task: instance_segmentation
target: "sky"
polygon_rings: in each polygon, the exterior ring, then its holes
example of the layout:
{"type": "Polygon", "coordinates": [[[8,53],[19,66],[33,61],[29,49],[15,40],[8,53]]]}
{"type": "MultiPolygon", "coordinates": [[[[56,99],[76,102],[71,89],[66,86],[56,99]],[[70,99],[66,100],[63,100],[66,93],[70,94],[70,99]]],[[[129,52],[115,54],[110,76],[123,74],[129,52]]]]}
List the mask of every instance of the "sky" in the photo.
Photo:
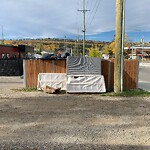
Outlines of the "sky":
{"type": "MultiPolygon", "coordinates": [[[[76,38],[82,39],[83,13],[77,10],[82,10],[82,0],[0,0],[1,9],[0,10],[0,25],[3,30],[4,39],[14,39],[37,38],[63,38],[66,36],[67,39],[78,39],[76,38]]],[[[90,40],[103,41],[109,41],[113,40],[115,32],[115,26],[116,0],[85,0],[85,9],[90,11],[86,11],[86,39],[90,40]]],[[[125,31],[131,41],[139,41],[142,37],[146,42],[150,42],[150,17],[149,10],[150,0],[126,0],[125,9],[125,31]]],[[[0,34],[0,39],[2,39],[2,34],[0,34]]]]}

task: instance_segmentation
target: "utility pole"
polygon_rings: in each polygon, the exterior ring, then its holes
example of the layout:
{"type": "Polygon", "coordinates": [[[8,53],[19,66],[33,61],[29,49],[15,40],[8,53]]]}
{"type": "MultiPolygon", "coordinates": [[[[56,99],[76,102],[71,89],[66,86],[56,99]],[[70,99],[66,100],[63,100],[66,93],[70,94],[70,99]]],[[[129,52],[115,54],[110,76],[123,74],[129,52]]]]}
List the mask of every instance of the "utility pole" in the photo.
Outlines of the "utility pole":
{"type": "Polygon", "coordinates": [[[64,47],[65,53],[67,51],[67,47],[66,40],[66,34],[64,37],[64,47]]]}
{"type": "Polygon", "coordinates": [[[74,52],[75,56],[78,56],[78,39],[79,39],[77,34],[75,41],[75,51],[74,52]]]}
{"type": "Polygon", "coordinates": [[[123,0],[123,6],[122,6],[123,8],[122,12],[123,10],[122,23],[122,46],[121,59],[121,92],[123,92],[123,72],[124,68],[123,70],[124,66],[124,46],[125,32],[125,6],[126,0],[123,0]]]}
{"type": "Polygon", "coordinates": [[[3,24],[2,27],[2,42],[0,43],[4,44],[4,37],[3,28],[3,24]]]}
{"type": "Polygon", "coordinates": [[[120,93],[121,91],[121,57],[123,40],[122,36],[123,32],[122,34],[123,28],[123,1],[125,0],[116,0],[116,30],[115,45],[115,54],[114,69],[114,92],[116,93],[120,93]]]}
{"type": "Polygon", "coordinates": [[[132,60],[133,58],[133,41],[132,43],[132,60]]]}
{"type": "Polygon", "coordinates": [[[86,10],[85,7],[85,0],[83,0],[83,9],[81,10],[77,10],[83,12],[83,27],[82,31],[83,33],[83,56],[85,56],[85,42],[86,28],[86,15],[85,15],[87,11],[91,11],[90,10],[86,10]]]}
{"type": "Polygon", "coordinates": [[[142,62],[143,64],[144,54],[144,36],[141,40],[142,44],[142,62]]]}

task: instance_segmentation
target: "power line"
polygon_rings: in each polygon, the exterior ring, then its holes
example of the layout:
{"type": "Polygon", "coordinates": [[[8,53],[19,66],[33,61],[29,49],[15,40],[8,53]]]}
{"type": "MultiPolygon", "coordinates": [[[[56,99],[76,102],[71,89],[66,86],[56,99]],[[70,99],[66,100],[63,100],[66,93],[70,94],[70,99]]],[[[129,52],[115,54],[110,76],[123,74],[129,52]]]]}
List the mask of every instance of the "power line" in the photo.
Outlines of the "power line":
{"type": "MultiPolygon", "coordinates": [[[[79,22],[78,19],[79,17],[78,16],[79,14],[78,14],[78,11],[76,11],[76,17],[75,20],[77,21],[75,22],[75,30],[78,29],[78,23],[79,22]]],[[[78,10],[79,2],[78,0],[76,1],[76,10],[78,10]]],[[[76,32],[76,31],[75,32],[76,32]]]]}
{"type": "Polygon", "coordinates": [[[89,0],[87,0],[86,7],[87,8],[88,8],[89,0]]]}
{"type": "Polygon", "coordinates": [[[91,25],[95,17],[99,7],[102,0],[98,0],[98,1],[95,11],[89,24],[89,27],[91,25]]]}
{"type": "MultiPolygon", "coordinates": [[[[81,22],[81,20],[79,16],[79,11],[76,11],[76,25],[75,30],[77,31],[75,31],[78,35],[79,33],[79,31],[81,27],[80,28],[81,22]]],[[[81,2],[81,0],[77,0],[76,6],[76,10],[79,10],[81,5],[82,5],[81,2]]]]}
{"type": "MultiPolygon", "coordinates": [[[[89,8],[91,11],[87,16],[87,20],[89,21],[90,20],[92,15],[94,11],[95,5],[96,7],[97,0],[96,1],[96,3],[94,3],[94,0],[89,1],[92,3],[89,3],[89,8]]],[[[88,6],[87,5],[87,7],[88,7],[88,6]]]]}
{"type": "MultiPolygon", "coordinates": [[[[81,20],[79,16],[79,11],[76,11],[76,18],[75,31],[76,35],[75,33],[75,40],[76,38],[75,43],[75,47],[76,55],[80,54],[79,53],[79,48],[78,50],[79,46],[78,48],[79,35],[81,35],[80,30],[82,30],[81,27],[81,20]]],[[[76,0],[76,10],[80,9],[80,6],[82,6],[81,1],[82,0],[76,0]]]]}

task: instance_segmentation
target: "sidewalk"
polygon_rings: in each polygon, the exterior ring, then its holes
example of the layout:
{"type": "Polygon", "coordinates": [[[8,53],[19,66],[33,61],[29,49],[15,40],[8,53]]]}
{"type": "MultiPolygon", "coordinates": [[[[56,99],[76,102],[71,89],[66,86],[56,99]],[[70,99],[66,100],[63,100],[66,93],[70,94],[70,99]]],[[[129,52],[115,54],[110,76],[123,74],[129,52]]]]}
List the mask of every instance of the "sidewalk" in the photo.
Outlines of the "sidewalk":
{"type": "Polygon", "coordinates": [[[15,77],[9,76],[0,76],[0,88],[20,88],[18,87],[22,88],[23,86],[23,79],[20,78],[20,76],[13,76],[15,77]]]}
{"type": "Polygon", "coordinates": [[[139,65],[141,67],[150,67],[150,62],[142,62],[144,63],[140,62],[139,65]]]}
{"type": "Polygon", "coordinates": [[[139,72],[140,70],[139,75],[139,79],[138,88],[142,89],[146,91],[149,91],[150,93],[150,76],[149,78],[150,70],[150,62],[144,62],[143,64],[141,61],[139,67],[140,65],[139,69],[140,67],[139,72]]]}
{"type": "Polygon", "coordinates": [[[139,88],[144,90],[150,92],[150,82],[139,81],[138,86],[139,88]]]}

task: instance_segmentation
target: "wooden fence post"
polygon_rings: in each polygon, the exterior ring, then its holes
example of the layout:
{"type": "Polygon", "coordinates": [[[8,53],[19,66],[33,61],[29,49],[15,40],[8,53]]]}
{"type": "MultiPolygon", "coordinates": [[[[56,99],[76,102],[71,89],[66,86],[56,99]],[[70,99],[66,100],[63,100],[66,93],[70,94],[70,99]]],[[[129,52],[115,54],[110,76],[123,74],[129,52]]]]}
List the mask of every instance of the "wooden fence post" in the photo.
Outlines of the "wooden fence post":
{"type": "Polygon", "coordinates": [[[23,80],[24,78],[23,83],[23,87],[26,88],[26,60],[23,60],[23,80]]]}
{"type": "Polygon", "coordinates": [[[111,67],[111,63],[109,59],[108,64],[108,89],[110,89],[110,79],[111,67]]]}
{"type": "Polygon", "coordinates": [[[139,61],[137,61],[137,75],[136,84],[137,82],[136,86],[136,90],[138,90],[138,86],[139,78],[139,61]]]}

